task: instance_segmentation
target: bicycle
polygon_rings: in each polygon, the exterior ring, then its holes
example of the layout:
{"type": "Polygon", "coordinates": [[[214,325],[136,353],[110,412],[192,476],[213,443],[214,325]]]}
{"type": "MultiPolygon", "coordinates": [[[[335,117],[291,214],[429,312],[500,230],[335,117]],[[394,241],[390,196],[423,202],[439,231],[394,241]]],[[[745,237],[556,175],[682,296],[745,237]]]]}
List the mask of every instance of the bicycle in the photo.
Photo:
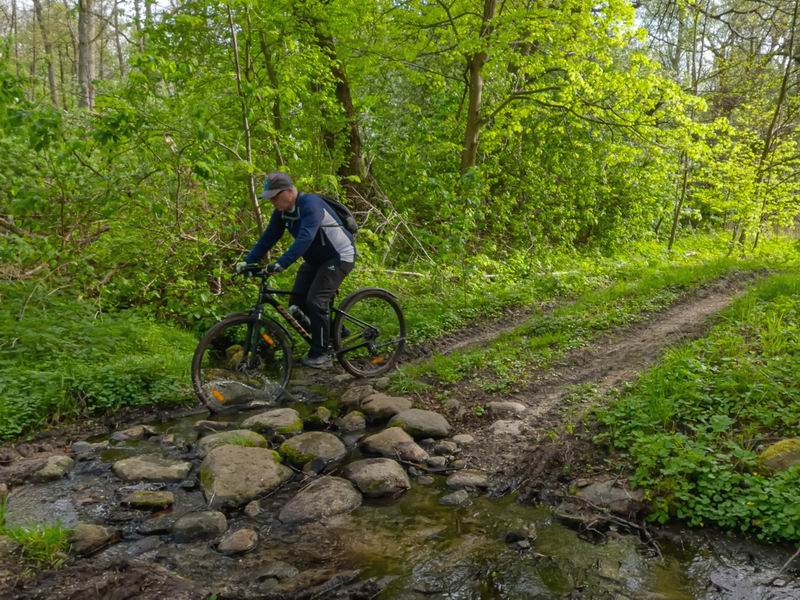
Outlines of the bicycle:
{"type": "MultiPolygon", "coordinates": [[[[278,321],[264,314],[265,305],[271,306],[306,343],[310,344],[312,338],[307,330],[275,296],[288,295],[292,292],[269,287],[270,277],[259,265],[247,265],[241,275],[260,279],[258,299],[252,311],[233,314],[212,326],[199,342],[192,361],[192,385],[199,399],[213,412],[226,412],[244,407],[267,406],[275,404],[284,392],[291,376],[294,343],[286,327],[278,321]]],[[[374,377],[386,373],[395,366],[404,347],[406,331],[404,315],[396,297],[389,291],[379,288],[362,288],[348,295],[337,308],[332,305],[331,342],[334,356],[346,371],[357,377],[374,377]]]]}

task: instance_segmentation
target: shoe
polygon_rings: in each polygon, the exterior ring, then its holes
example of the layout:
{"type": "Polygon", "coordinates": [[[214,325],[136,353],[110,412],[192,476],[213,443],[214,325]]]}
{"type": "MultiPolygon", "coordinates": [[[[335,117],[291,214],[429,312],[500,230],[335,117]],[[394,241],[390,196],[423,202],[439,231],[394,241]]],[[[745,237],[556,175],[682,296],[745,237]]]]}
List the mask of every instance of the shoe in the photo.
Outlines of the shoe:
{"type": "Polygon", "coordinates": [[[327,369],[332,368],[333,365],[331,356],[328,354],[323,354],[316,357],[306,357],[301,360],[302,364],[307,367],[318,369],[327,369]]]}

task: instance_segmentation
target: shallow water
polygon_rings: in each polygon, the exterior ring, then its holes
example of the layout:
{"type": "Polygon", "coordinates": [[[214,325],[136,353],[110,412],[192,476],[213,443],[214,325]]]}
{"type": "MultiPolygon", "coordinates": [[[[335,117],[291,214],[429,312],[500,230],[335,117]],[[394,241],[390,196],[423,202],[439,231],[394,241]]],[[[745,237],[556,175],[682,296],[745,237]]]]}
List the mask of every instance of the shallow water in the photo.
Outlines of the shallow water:
{"type": "MultiPolygon", "coordinates": [[[[176,446],[162,447],[157,436],[146,440],[114,442],[96,458],[78,461],[67,479],[15,488],[9,499],[10,523],[59,521],[68,526],[80,520],[104,523],[123,531],[122,541],[103,552],[109,556],[132,557],[157,563],[205,585],[224,596],[253,597],[269,592],[278,582],[273,573],[282,560],[303,573],[315,569],[360,570],[360,579],[377,578],[387,585],[378,598],[506,599],[595,598],[668,600],[703,599],[771,600],[800,599],[800,583],[791,568],[778,577],[778,570],[792,553],[792,548],[760,545],[715,533],[674,529],[661,545],[661,559],[636,536],[612,530],[599,543],[585,539],[558,521],[548,507],[518,504],[512,496],[496,499],[478,495],[465,507],[445,507],[437,502],[448,491],[441,476],[428,486],[414,482],[411,490],[396,501],[369,501],[350,515],[340,516],[323,525],[314,523],[291,529],[277,521],[274,515],[298,488],[299,482],[261,502],[265,511],[253,520],[236,511],[229,515],[229,529],[248,527],[258,530],[261,541],[254,551],[237,559],[220,555],[207,541],[178,545],[164,532],[178,515],[205,507],[204,497],[195,485],[197,460],[189,448],[199,435],[192,428],[196,415],[152,424],[162,434],[175,434],[176,446]],[[196,462],[189,481],[178,484],[123,484],[110,471],[113,460],[151,451],[196,462]],[[173,509],[157,514],[120,507],[121,497],[135,489],[168,489],[176,493],[173,509]],[[531,547],[523,550],[504,541],[509,531],[529,534],[531,547]]],[[[335,412],[335,400],[314,395],[335,412]]],[[[223,418],[238,422],[250,414],[223,418]]],[[[306,413],[308,405],[297,404],[306,413]]]]}

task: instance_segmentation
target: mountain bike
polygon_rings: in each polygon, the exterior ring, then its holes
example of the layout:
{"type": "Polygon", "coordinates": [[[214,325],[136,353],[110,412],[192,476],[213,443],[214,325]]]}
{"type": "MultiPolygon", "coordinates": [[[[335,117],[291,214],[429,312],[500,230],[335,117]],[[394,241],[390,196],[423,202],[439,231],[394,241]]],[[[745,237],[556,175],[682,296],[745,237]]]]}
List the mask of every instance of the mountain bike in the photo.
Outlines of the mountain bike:
{"type": "MultiPolygon", "coordinates": [[[[193,357],[191,374],[194,391],[202,402],[213,412],[224,412],[249,407],[274,405],[283,394],[290,379],[293,362],[294,342],[286,327],[279,321],[265,314],[265,305],[270,306],[306,343],[311,344],[311,337],[305,326],[278,300],[277,296],[289,296],[291,292],[270,287],[270,276],[259,265],[248,265],[242,272],[243,276],[260,280],[257,302],[251,311],[233,314],[212,326],[199,342],[193,357]]],[[[406,329],[404,315],[396,297],[389,291],[379,288],[362,288],[348,295],[338,307],[331,306],[331,342],[333,355],[347,372],[357,377],[374,377],[387,373],[395,366],[405,345],[406,329]]]]}

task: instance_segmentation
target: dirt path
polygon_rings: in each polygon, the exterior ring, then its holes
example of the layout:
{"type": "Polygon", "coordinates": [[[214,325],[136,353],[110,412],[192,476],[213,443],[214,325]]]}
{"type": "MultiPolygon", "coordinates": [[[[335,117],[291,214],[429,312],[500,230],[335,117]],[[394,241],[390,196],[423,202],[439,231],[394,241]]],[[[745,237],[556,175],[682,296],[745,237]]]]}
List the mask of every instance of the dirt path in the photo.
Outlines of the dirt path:
{"type": "Polygon", "coordinates": [[[756,275],[741,275],[735,278],[725,278],[692,292],[670,308],[635,326],[615,331],[586,347],[572,352],[550,369],[538,373],[526,387],[507,397],[488,399],[492,401],[512,401],[522,405],[517,413],[499,415],[469,432],[478,440],[465,457],[471,465],[494,473],[501,478],[519,478],[522,472],[528,477],[544,474],[556,445],[553,438],[562,433],[565,422],[573,422],[589,407],[567,402],[578,386],[590,386],[596,398],[631,380],[657,361],[669,347],[702,336],[714,321],[711,317],[727,306],[743,291],[756,275]]]}

